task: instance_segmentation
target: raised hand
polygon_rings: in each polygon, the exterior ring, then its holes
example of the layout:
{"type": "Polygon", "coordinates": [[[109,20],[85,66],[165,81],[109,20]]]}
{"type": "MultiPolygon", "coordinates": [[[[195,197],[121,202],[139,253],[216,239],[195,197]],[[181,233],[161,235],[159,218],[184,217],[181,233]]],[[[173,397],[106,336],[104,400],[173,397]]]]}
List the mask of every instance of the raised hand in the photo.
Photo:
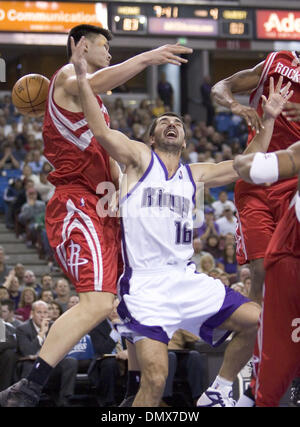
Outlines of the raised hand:
{"type": "Polygon", "coordinates": [[[72,54],[71,61],[74,65],[75,71],[78,77],[85,77],[87,72],[87,61],[86,61],[84,53],[86,48],[86,41],[84,36],[82,36],[79,42],[78,42],[76,46],[73,37],[71,37],[71,48],[72,54]]]}
{"type": "Polygon", "coordinates": [[[251,107],[245,106],[236,101],[231,104],[231,111],[233,114],[241,116],[246,122],[248,126],[252,128],[256,133],[260,133],[259,132],[262,128],[263,127],[261,119],[255,109],[251,107]]]}
{"type": "Polygon", "coordinates": [[[180,66],[182,63],[188,63],[187,59],[181,57],[178,55],[187,54],[191,54],[193,51],[193,49],[183,46],[178,43],[176,44],[168,44],[147,52],[150,58],[151,65],[159,65],[168,63],[180,66]]]}
{"type": "Polygon", "coordinates": [[[269,93],[268,100],[263,94],[262,99],[262,109],[263,107],[265,117],[275,118],[282,112],[284,107],[286,103],[291,97],[293,95],[293,91],[289,91],[290,85],[291,87],[291,82],[288,83],[282,88],[283,77],[281,75],[274,90],[274,80],[272,76],[270,79],[269,89],[269,93]]]}

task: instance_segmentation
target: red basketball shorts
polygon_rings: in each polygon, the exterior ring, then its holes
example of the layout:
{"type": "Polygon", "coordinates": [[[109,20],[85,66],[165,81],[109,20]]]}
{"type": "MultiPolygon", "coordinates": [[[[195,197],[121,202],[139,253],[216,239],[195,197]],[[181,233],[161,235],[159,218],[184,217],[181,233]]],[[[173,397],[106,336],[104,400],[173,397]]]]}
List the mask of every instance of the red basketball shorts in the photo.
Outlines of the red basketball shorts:
{"type": "Polygon", "coordinates": [[[48,203],[46,213],[46,229],[48,238],[58,263],[66,275],[74,285],[78,293],[83,292],[98,291],[116,293],[116,289],[118,270],[118,264],[120,252],[120,232],[118,219],[110,217],[100,218],[97,213],[96,206],[99,199],[96,195],[84,191],[81,187],[69,186],[64,186],[55,191],[54,195],[48,203]]]}
{"type": "Polygon", "coordinates": [[[297,185],[297,178],[293,178],[288,180],[280,181],[268,187],[255,185],[247,183],[241,180],[237,181],[235,187],[235,204],[237,209],[238,225],[236,233],[236,241],[237,245],[236,252],[237,260],[239,264],[244,264],[252,260],[264,257],[268,245],[277,224],[283,214],[288,208],[291,200],[295,193],[297,185]]]}
{"type": "Polygon", "coordinates": [[[300,373],[300,279],[299,258],[285,256],[266,268],[264,300],[261,318],[254,355],[254,373],[255,377],[252,383],[252,389],[257,406],[278,406],[281,399],[287,390],[291,382],[300,373]]]}

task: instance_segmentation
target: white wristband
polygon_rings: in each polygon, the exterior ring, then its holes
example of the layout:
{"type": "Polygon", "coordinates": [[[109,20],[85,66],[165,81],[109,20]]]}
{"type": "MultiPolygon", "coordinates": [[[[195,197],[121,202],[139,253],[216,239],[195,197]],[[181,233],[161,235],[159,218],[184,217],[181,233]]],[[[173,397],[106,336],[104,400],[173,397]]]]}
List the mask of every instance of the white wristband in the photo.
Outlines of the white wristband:
{"type": "Polygon", "coordinates": [[[279,176],[278,161],[277,157],[275,153],[256,153],[253,160],[250,170],[250,177],[254,184],[258,184],[273,183],[277,181],[279,176]]]}

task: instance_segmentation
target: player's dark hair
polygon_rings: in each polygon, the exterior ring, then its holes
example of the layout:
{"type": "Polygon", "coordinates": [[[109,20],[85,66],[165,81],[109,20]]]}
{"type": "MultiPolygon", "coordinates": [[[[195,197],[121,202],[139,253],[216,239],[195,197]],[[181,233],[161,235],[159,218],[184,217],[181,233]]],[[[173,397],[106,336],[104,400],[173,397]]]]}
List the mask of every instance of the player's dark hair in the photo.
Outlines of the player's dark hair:
{"type": "Polygon", "coordinates": [[[76,45],[80,40],[82,36],[87,37],[100,34],[103,35],[109,42],[112,38],[112,33],[107,29],[106,29],[96,26],[86,24],[82,24],[75,27],[71,29],[68,35],[67,44],[67,54],[68,60],[70,59],[72,54],[71,47],[71,37],[73,37],[75,44],[76,45]]]}
{"type": "Polygon", "coordinates": [[[165,116],[170,117],[177,117],[182,123],[184,131],[185,136],[186,134],[186,128],[182,117],[179,115],[173,112],[165,112],[154,119],[151,125],[150,125],[148,133],[151,138],[154,134],[158,119],[165,116]]]}

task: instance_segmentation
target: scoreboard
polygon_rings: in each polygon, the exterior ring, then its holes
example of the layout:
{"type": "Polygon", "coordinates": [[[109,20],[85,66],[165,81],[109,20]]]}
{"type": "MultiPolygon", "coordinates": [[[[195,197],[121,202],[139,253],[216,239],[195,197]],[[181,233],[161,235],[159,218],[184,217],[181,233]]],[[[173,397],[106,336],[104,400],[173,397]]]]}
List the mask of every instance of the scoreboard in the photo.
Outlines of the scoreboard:
{"type": "Polygon", "coordinates": [[[166,35],[189,36],[200,36],[216,38],[251,39],[254,37],[254,30],[253,26],[254,18],[254,9],[229,7],[201,6],[174,4],[164,4],[112,3],[110,9],[110,27],[115,34],[166,35]]]}

